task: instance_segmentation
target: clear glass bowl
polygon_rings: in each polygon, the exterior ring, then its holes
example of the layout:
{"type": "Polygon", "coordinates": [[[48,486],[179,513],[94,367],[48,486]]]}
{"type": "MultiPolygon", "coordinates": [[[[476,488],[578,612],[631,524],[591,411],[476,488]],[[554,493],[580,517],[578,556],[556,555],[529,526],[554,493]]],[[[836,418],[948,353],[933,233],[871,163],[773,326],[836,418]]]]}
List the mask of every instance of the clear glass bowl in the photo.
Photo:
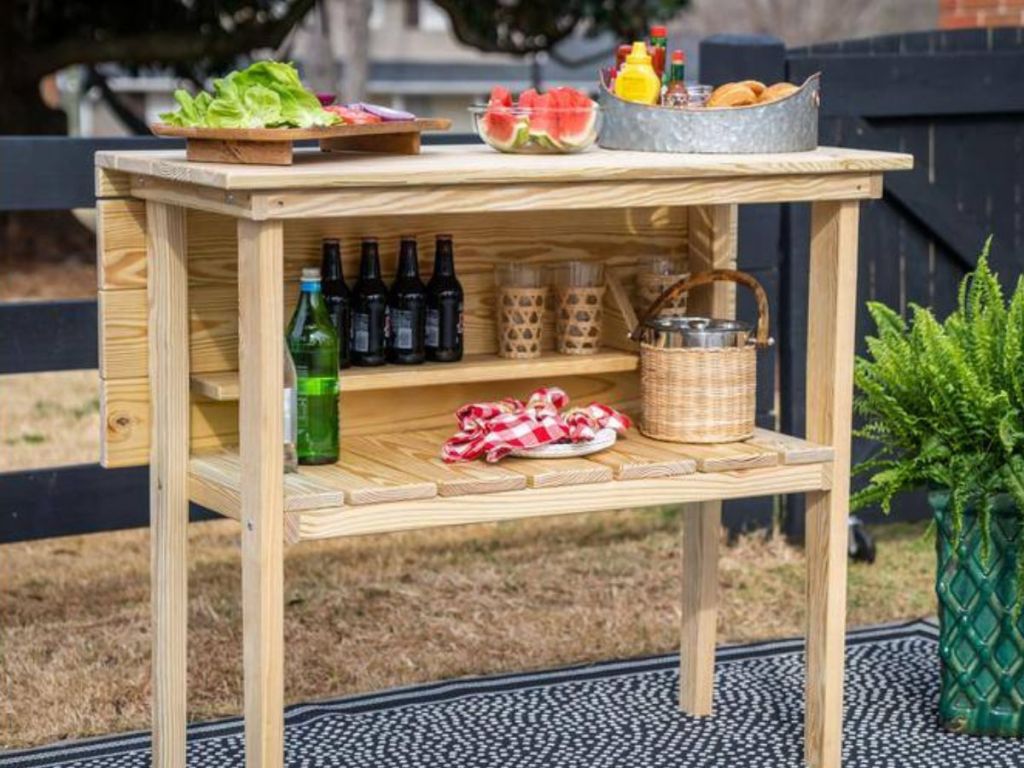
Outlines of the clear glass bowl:
{"type": "Polygon", "coordinates": [[[476,132],[485,143],[501,152],[514,153],[556,154],[581,152],[592,146],[596,140],[601,127],[602,115],[598,104],[583,107],[539,109],[512,107],[489,107],[480,105],[469,108],[476,132]]]}

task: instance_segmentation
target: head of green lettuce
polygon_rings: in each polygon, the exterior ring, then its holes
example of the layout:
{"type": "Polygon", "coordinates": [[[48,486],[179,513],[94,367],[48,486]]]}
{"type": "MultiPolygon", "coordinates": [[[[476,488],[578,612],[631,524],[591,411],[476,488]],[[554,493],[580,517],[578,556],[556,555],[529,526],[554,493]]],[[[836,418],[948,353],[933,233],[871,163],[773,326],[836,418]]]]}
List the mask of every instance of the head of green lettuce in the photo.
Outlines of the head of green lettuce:
{"type": "Polygon", "coordinates": [[[164,123],[177,126],[219,128],[303,128],[333,125],[341,121],[339,117],[323,109],[317,97],[302,85],[295,67],[290,63],[259,61],[243,70],[234,72],[213,82],[213,94],[203,91],[193,97],[183,89],[175,90],[174,97],[179,105],[177,110],[159,115],[164,123]]]}

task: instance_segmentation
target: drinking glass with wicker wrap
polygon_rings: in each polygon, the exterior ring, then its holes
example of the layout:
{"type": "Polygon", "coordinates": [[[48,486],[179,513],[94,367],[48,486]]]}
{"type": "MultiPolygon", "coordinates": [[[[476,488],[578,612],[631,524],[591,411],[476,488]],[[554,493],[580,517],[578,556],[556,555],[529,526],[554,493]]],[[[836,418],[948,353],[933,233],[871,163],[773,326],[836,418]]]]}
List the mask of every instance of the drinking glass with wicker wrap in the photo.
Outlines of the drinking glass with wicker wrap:
{"type": "Polygon", "coordinates": [[[757,349],[770,346],[768,301],[763,288],[750,274],[732,270],[714,270],[693,275],[672,285],[646,310],[630,336],[641,345],[640,360],[642,413],[638,428],[645,436],[664,441],[690,443],[716,443],[742,440],[751,437],[755,426],[757,349]],[[694,288],[722,281],[734,282],[754,291],[759,319],[752,339],[750,324],[737,321],[700,317],[675,317],[659,315],[662,307],[694,288]]]}

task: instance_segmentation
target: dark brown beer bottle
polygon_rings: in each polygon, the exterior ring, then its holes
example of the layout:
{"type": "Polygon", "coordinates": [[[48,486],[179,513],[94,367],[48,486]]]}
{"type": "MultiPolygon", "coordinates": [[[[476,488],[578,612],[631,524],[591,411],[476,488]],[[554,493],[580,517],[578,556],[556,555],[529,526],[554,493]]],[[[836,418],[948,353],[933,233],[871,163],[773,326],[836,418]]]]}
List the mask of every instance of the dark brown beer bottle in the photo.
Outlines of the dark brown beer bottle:
{"type": "Polygon", "coordinates": [[[388,311],[390,329],[388,353],[389,361],[400,364],[419,364],[425,361],[424,341],[426,313],[426,289],[420,277],[418,264],[417,243],[415,237],[403,236],[400,243],[399,258],[396,277],[389,294],[388,311]]]}
{"type": "Polygon", "coordinates": [[[464,297],[462,287],[455,275],[452,237],[448,235],[437,235],[433,272],[427,287],[425,341],[427,360],[452,363],[461,360],[463,355],[463,311],[464,297]]]}
{"type": "Polygon", "coordinates": [[[321,285],[322,295],[332,322],[338,335],[339,355],[339,368],[347,368],[351,366],[350,343],[352,323],[351,318],[351,295],[344,278],[340,250],[340,242],[336,239],[323,239],[322,244],[321,285]]]}
{"type": "Polygon", "coordinates": [[[378,243],[376,238],[366,238],[362,241],[360,272],[352,291],[352,322],[351,355],[352,364],[356,366],[382,366],[386,361],[387,333],[387,287],[381,278],[378,243]]]}

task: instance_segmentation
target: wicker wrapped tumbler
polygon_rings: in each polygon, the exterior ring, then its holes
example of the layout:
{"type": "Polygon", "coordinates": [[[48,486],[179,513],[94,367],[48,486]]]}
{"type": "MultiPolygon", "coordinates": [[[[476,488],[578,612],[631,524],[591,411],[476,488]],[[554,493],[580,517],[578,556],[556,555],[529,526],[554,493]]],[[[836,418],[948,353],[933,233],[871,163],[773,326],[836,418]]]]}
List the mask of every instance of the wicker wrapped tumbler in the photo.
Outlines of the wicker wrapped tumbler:
{"type": "Polygon", "coordinates": [[[545,282],[545,269],[537,265],[512,263],[503,265],[496,270],[497,336],[498,353],[501,357],[515,359],[529,359],[541,356],[544,312],[548,288],[545,282]]]}
{"type": "Polygon", "coordinates": [[[648,437],[671,442],[700,443],[732,442],[749,438],[754,431],[756,402],[756,349],[773,343],[769,335],[769,312],[766,295],[760,284],[748,274],[731,270],[715,270],[694,275],[671,286],[648,308],[631,335],[641,342],[640,362],[642,414],[638,429],[648,437]],[[719,281],[732,281],[750,288],[756,296],[758,317],[755,337],[751,340],[749,324],[709,318],[658,316],[662,307],[690,289],[719,281]]]}

